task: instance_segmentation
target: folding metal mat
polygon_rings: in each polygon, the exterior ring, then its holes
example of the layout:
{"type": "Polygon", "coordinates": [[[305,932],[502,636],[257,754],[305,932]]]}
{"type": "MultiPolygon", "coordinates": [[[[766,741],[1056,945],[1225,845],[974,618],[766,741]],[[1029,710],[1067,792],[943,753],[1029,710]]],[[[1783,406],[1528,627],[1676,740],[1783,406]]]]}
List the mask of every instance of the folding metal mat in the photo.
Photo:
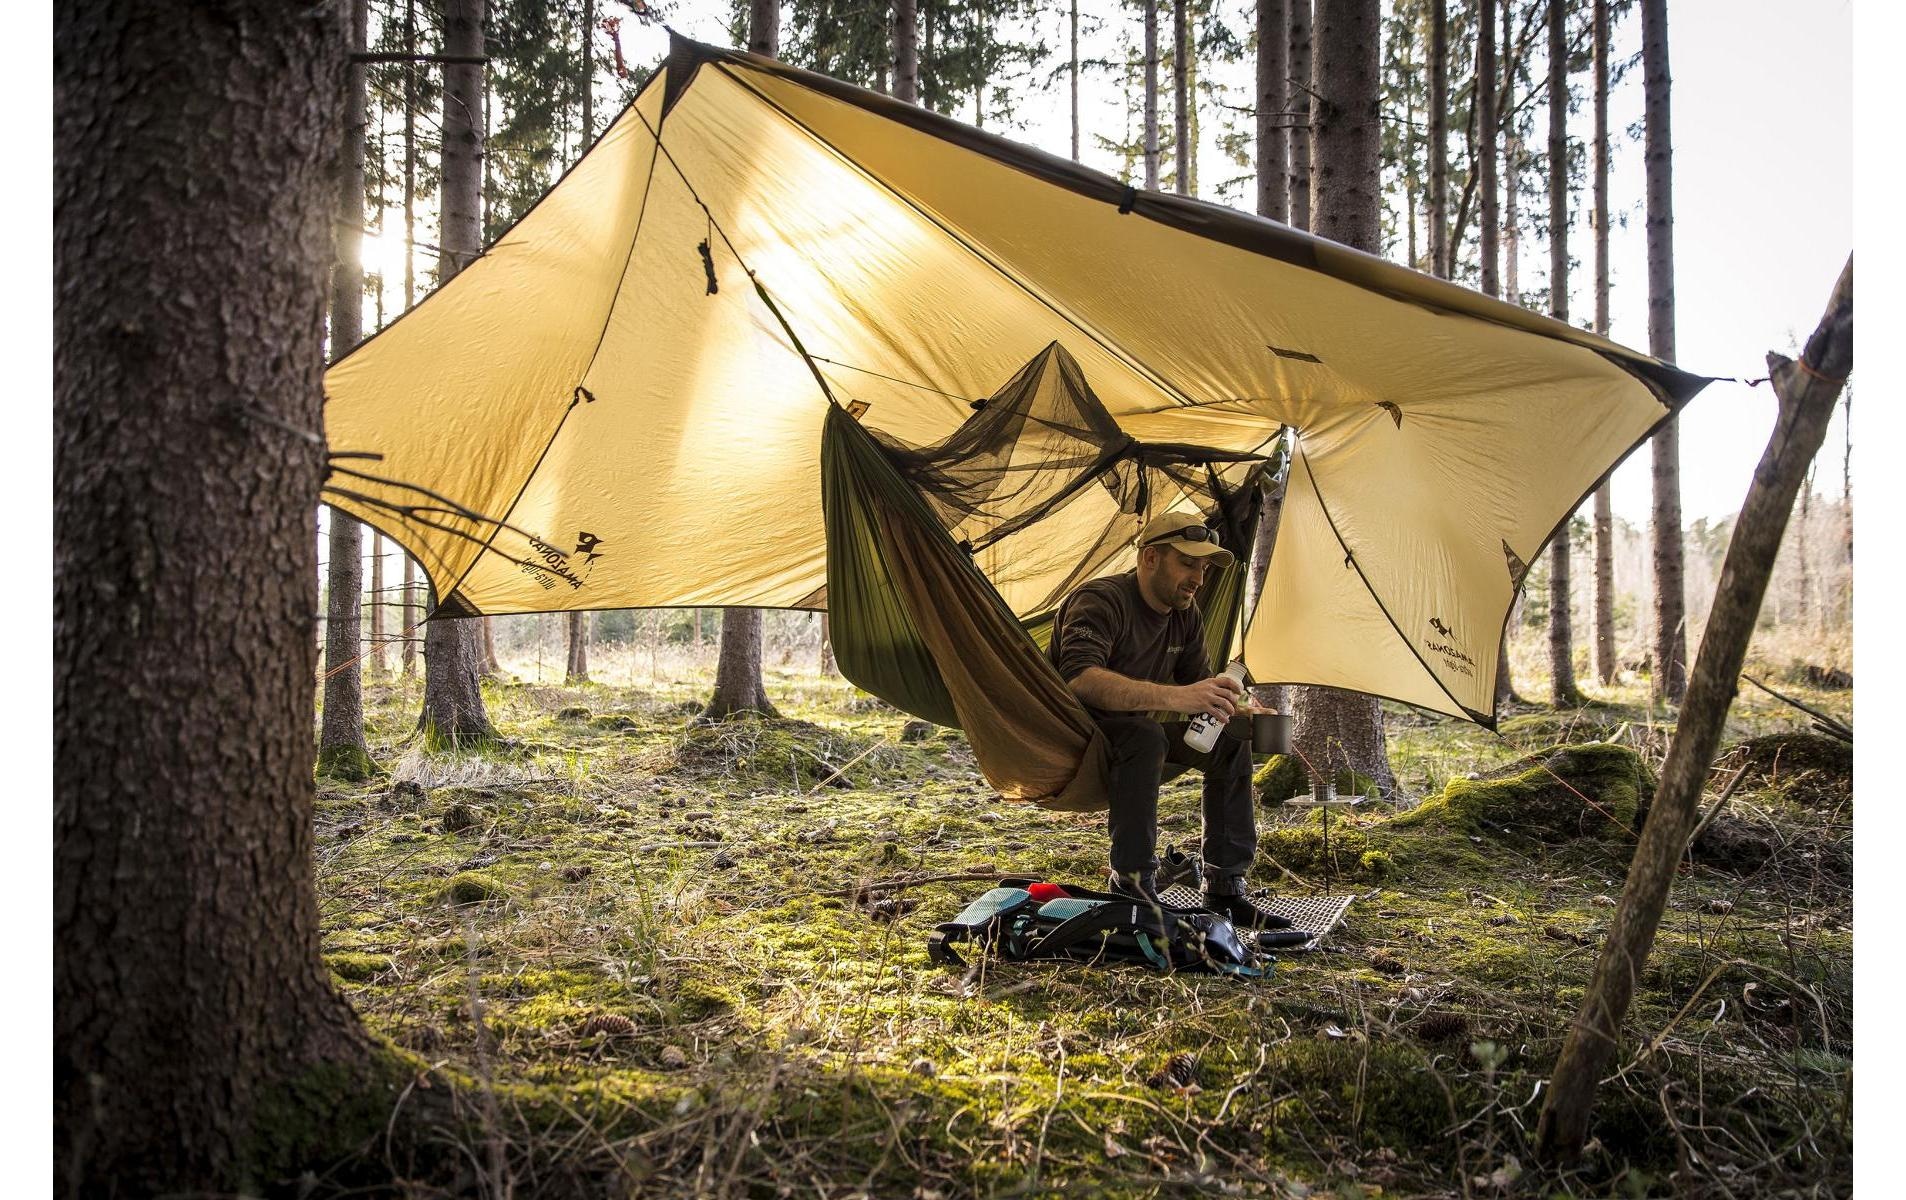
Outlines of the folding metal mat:
{"type": "MultiPolygon", "coordinates": [[[[1293,928],[1311,931],[1317,935],[1302,945],[1277,948],[1276,953],[1304,952],[1319,949],[1325,938],[1343,919],[1354,898],[1350,895],[1309,897],[1303,896],[1276,895],[1264,898],[1252,898],[1251,903],[1262,911],[1289,919],[1293,928]]],[[[1169,908],[1201,908],[1203,903],[1201,893],[1180,883],[1162,890],[1158,896],[1169,908]]]]}

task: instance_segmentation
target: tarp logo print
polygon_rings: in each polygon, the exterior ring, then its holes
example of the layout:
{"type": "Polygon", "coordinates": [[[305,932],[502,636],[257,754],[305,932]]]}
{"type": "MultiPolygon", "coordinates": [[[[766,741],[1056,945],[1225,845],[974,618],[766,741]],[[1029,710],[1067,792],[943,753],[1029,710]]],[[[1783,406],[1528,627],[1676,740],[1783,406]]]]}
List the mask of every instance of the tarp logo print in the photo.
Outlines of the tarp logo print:
{"type": "Polygon", "coordinates": [[[552,590],[564,582],[577,591],[584,587],[596,559],[603,556],[600,548],[604,539],[585,531],[577,531],[575,550],[567,552],[534,535],[525,535],[534,559],[520,563],[520,569],[546,590],[552,590]],[[576,567],[580,555],[580,572],[576,567]]]}
{"type": "Polygon", "coordinates": [[[1441,640],[1425,638],[1422,643],[1428,651],[1440,655],[1445,669],[1467,676],[1474,676],[1475,660],[1457,645],[1454,630],[1440,618],[1432,616],[1428,623],[1441,640]]]}

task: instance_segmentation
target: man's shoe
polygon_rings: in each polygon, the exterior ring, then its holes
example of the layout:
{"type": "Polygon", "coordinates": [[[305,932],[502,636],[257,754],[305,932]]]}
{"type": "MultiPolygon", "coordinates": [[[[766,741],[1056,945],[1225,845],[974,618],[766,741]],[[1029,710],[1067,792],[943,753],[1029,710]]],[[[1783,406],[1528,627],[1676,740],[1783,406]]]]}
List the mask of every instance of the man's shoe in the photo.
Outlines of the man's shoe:
{"type": "Polygon", "coordinates": [[[1207,891],[1202,898],[1204,908],[1223,916],[1236,926],[1258,929],[1290,929],[1293,923],[1287,918],[1265,911],[1243,895],[1218,895],[1207,891]]]}
{"type": "Polygon", "coordinates": [[[1195,889],[1202,887],[1204,877],[1203,860],[1196,850],[1186,850],[1171,845],[1161,858],[1155,881],[1156,888],[1159,892],[1181,883],[1195,889]]]}

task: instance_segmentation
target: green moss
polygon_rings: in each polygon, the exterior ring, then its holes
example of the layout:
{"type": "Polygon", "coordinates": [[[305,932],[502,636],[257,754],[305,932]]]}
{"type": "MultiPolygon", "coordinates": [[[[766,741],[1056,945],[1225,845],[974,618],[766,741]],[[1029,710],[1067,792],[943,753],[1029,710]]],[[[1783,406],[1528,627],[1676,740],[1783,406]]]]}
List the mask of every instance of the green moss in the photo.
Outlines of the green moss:
{"type": "Polygon", "coordinates": [[[376,774],[376,766],[367,751],[361,747],[349,745],[321,747],[317,757],[317,776],[336,780],[355,783],[367,781],[376,774]]]}
{"type": "Polygon", "coordinates": [[[1388,853],[1378,850],[1371,850],[1363,853],[1358,860],[1361,871],[1368,878],[1379,881],[1389,878],[1394,870],[1394,862],[1388,853]]]}
{"type": "Polygon", "coordinates": [[[446,883],[439,894],[452,905],[471,905],[506,901],[511,894],[508,889],[486,874],[472,871],[458,874],[446,883]]]}
{"type": "Polygon", "coordinates": [[[326,954],[324,958],[330,969],[342,979],[357,982],[366,981],[393,970],[392,958],[384,954],[345,951],[326,954]]]}
{"type": "Polygon", "coordinates": [[[1299,874],[1308,874],[1327,870],[1337,876],[1353,875],[1363,871],[1363,860],[1368,857],[1381,864],[1377,869],[1387,872],[1393,866],[1387,854],[1371,854],[1366,832],[1338,816],[1330,817],[1328,849],[1326,853],[1322,810],[1311,812],[1302,822],[1268,831],[1260,836],[1260,852],[1287,869],[1299,874]]]}
{"type": "Polygon", "coordinates": [[[1443,1083],[1453,1091],[1448,1099],[1434,1077],[1428,1055],[1407,1044],[1322,1039],[1288,1039],[1272,1046],[1267,1071],[1280,1085],[1298,1090],[1305,1102],[1293,1112],[1333,1132],[1350,1131],[1378,1144],[1416,1147],[1443,1136],[1453,1120],[1479,1109],[1478,1098],[1466,1079],[1444,1073],[1443,1083]]]}
{"type": "Polygon", "coordinates": [[[1515,833],[1550,842],[1579,838],[1615,839],[1632,829],[1644,797],[1652,796],[1652,783],[1634,750],[1604,742],[1559,748],[1505,778],[1487,780],[1451,779],[1442,792],[1411,811],[1392,818],[1390,824],[1398,829],[1442,825],[1468,835],[1515,833]]]}
{"type": "Polygon", "coordinates": [[[674,1005],[683,1020],[700,1020],[729,1010],[741,1004],[741,996],[731,988],[705,982],[691,977],[681,981],[675,986],[674,1005]]]}
{"type": "Polygon", "coordinates": [[[360,1183],[388,1177],[388,1169],[357,1157],[363,1148],[385,1132],[401,1092],[429,1068],[427,1064],[387,1044],[376,1043],[364,1059],[350,1062],[322,1062],[302,1069],[262,1089],[247,1110],[251,1123],[240,1152],[238,1192],[267,1195],[284,1181],[321,1169],[335,1187],[361,1176],[360,1183]]]}

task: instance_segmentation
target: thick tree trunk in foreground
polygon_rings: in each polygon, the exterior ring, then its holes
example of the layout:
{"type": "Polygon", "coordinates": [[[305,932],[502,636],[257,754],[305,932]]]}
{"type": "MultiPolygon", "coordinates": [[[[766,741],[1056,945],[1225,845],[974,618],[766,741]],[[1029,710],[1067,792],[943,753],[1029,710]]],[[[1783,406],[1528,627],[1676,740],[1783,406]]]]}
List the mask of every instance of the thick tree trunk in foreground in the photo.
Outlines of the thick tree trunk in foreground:
{"type": "Polygon", "coordinates": [[[1289,170],[1287,191],[1291,226],[1308,231],[1312,227],[1311,204],[1312,131],[1310,121],[1312,98],[1309,90],[1313,80],[1313,17],[1312,0],[1288,0],[1289,47],[1287,64],[1290,82],[1286,95],[1287,120],[1294,122],[1289,143],[1289,170]]]}
{"type": "Polygon", "coordinates": [[[767,698],[762,673],[763,624],[761,610],[757,608],[725,608],[723,614],[715,690],[707,706],[697,719],[701,721],[719,720],[740,713],[755,713],[768,717],[779,717],[778,712],[767,698]]]}
{"type": "Polygon", "coordinates": [[[1155,191],[1159,184],[1159,140],[1157,104],[1158,96],[1158,37],[1157,0],[1143,0],[1144,64],[1143,130],[1144,140],[1144,187],[1155,191]]]}
{"type": "MultiPolygon", "coordinates": [[[[441,247],[441,277],[447,281],[477,256],[481,248],[482,66],[453,63],[444,67],[441,247]]],[[[481,620],[433,617],[425,623],[425,692],[421,725],[429,743],[455,745],[491,740],[496,736],[484,706],[479,680],[484,665],[481,620]]],[[[443,48],[446,55],[479,57],[484,53],[484,0],[445,0],[443,48]]]]}
{"type": "Polygon", "coordinates": [[[584,612],[569,612],[567,622],[568,644],[565,682],[571,684],[589,682],[588,654],[589,634],[589,614],[584,612]]]}
{"type": "MultiPolygon", "coordinates": [[[[318,770],[352,781],[366,778],[373,769],[363,731],[362,686],[362,565],[363,525],[348,515],[332,508],[327,543],[327,592],[323,708],[318,748],[318,770]]],[[[365,164],[366,72],[362,65],[348,67],[344,79],[343,135],[335,179],[336,212],[329,331],[331,360],[338,361],[361,341],[363,284],[361,258],[365,164]]],[[[363,0],[350,5],[350,46],[359,51],[366,45],[367,14],[363,0]]]]}
{"type": "Polygon", "coordinates": [[[1071,0],[1069,12],[1069,46],[1070,158],[1076,162],[1080,161],[1080,133],[1081,129],[1079,87],[1080,66],[1079,45],[1079,0],[1071,0]]]}
{"type": "MultiPolygon", "coordinates": [[[[1610,327],[1609,210],[1608,196],[1609,178],[1608,95],[1610,77],[1608,0],[1594,0],[1593,19],[1594,87],[1594,155],[1595,332],[1607,337],[1610,327]]],[[[1596,489],[1594,507],[1594,671],[1599,682],[1605,686],[1613,682],[1616,670],[1614,579],[1613,575],[1614,539],[1611,484],[1606,480],[1596,489]]]]}
{"type": "Polygon", "coordinates": [[[919,103],[918,8],[917,0],[895,0],[893,15],[894,97],[910,103],[919,103]]]}
{"type": "Polygon", "coordinates": [[[1731,540],[1689,688],[1657,790],[1583,1004],[1561,1052],[1538,1124],[1538,1148],[1546,1159],[1565,1161],[1576,1159],[1585,1143],[1595,1089],[1614,1058],[1621,1026],[1654,940],[1674,876],[1695,823],[1698,806],[1795,497],[1821,444],[1853,357],[1852,264],[1850,258],[1821,323],[1808,341],[1801,365],[1771,353],[1768,359],[1779,410],[1776,427],[1756,471],[1731,540]]]}
{"type": "Polygon", "coordinates": [[[1519,195],[1521,175],[1521,142],[1514,98],[1517,65],[1521,60],[1521,48],[1515,36],[1514,22],[1515,0],[1502,0],[1501,55],[1503,65],[1502,88],[1499,105],[1503,118],[1504,155],[1502,169],[1504,199],[1502,236],[1503,244],[1502,284],[1505,298],[1512,304],[1522,305],[1519,283],[1519,195]]]}
{"type": "MultiPolygon", "coordinates": [[[[1566,5],[1552,2],[1549,8],[1548,150],[1549,162],[1549,201],[1550,285],[1551,315],[1565,323],[1568,319],[1568,161],[1566,125],[1569,93],[1567,81],[1566,5]]],[[[1551,540],[1550,623],[1551,702],[1557,707],[1572,706],[1580,702],[1572,658],[1571,581],[1571,529],[1566,519],[1551,540]]]]}
{"type": "Polygon", "coordinates": [[[372,1050],[321,963],[312,863],[311,723],[317,660],[312,614],[320,478],[324,305],[337,211],[336,152],[347,46],[341,8],[148,2],[55,6],[54,639],[53,1155],[57,1195],[262,1194],[273,1166],[252,1157],[261,1107],[309,1070],[368,1065],[372,1050]]]}
{"type": "MultiPolygon", "coordinates": [[[[1648,262],[1650,354],[1667,361],[1675,360],[1675,339],[1670,82],[1666,0],[1642,0],[1645,126],[1646,228],[1648,262]]],[[[1652,441],[1654,609],[1653,677],[1656,694],[1678,703],[1685,693],[1687,641],[1681,506],[1679,492],[1678,421],[1669,421],[1652,441]]]]}
{"type": "MultiPolygon", "coordinates": [[[[1311,111],[1314,155],[1310,212],[1316,234],[1374,254],[1380,252],[1379,12],[1376,0],[1317,0],[1316,15],[1315,91],[1311,111]]],[[[1331,774],[1346,765],[1376,781],[1386,797],[1395,793],[1395,780],[1387,760],[1382,710],[1377,698],[1332,688],[1293,688],[1294,744],[1315,770],[1331,774]]]]}
{"type": "Polygon", "coordinates": [[[1281,222],[1289,219],[1288,168],[1291,119],[1286,115],[1289,85],[1288,0],[1258,0],[1258,38],[1256,64],[1257,213],[1281,222]]]}

